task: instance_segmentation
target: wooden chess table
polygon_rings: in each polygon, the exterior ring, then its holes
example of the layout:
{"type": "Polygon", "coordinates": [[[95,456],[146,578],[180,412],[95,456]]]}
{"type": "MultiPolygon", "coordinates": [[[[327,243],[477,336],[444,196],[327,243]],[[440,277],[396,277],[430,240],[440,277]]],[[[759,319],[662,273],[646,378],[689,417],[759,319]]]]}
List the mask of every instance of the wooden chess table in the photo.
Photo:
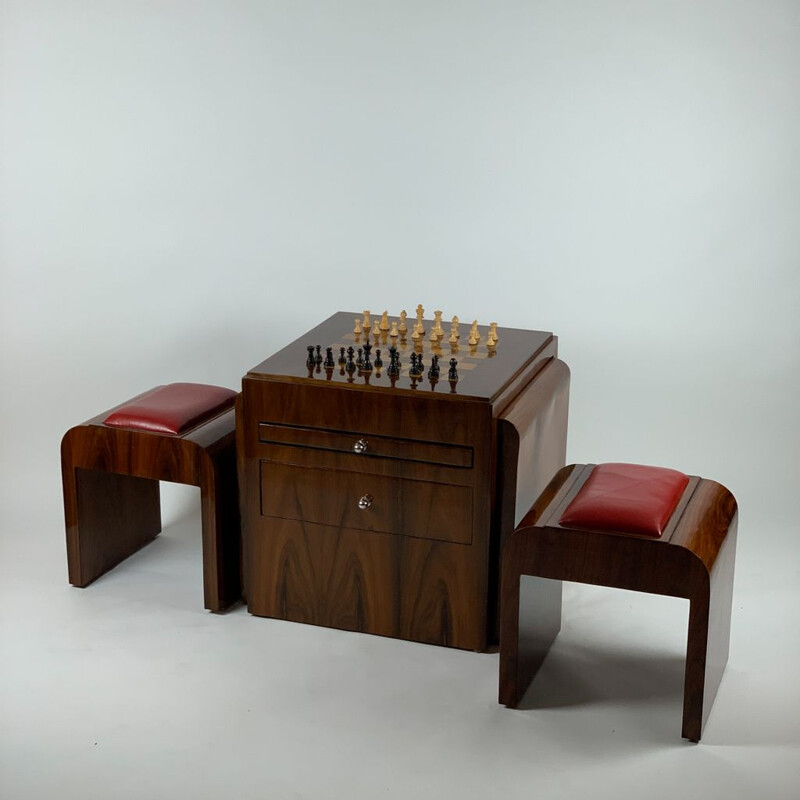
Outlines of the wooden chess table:
{"type": "MultiPolygon", "coordinates": [[[[497,345],[486,346],[488,327],[479,327],[480,343],[468,345],[469,325],[460,325],[459,345],[429,341],[430,322],[425,322],[425,340],[352,332],[355,314],[339,312],[247,373],[237,407],[237,451],[241,486],[246,598],[252,614],[482,651],[496,640],[500,550],[502,543],[565,461],[569,370],[557,357],[557,338],[546,332],[499,328],[497,345]],[[362,347],[369,340],[373,370],[365,372],[339,362],[341,348],[362,347]],[[401,365],[398,374],[390,375],[388,349],[394,342],[401,365]],[[422,375],[409,374],[412,353],[422,356],[422,375]],[[428,375],[434,354],[440,357],[440,375],[428,375]],[[450,358],[457,359],[457,380],[449,380],[450,358]],[[383,368],[373,366],[379,349],[383,368]]],[[[560,602],[560,583],[545,586],[550,602],[560,602]]]]}

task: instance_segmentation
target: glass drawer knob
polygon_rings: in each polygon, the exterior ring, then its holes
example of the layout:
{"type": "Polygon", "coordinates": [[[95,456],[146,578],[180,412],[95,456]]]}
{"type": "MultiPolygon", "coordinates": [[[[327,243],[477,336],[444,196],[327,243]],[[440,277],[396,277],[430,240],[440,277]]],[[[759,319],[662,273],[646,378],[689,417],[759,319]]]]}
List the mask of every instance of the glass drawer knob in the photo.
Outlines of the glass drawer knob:
{"type": "Polygon", "coordinates": [[[371,505],[373,501],[373,497],[367,493],[359,499],[358,504],[359,509],[364,510],[368,509],[371,505]]]}
{"type": "Polygon", "coordinates": [[[354,444],[353,449],[356,453],[362,454],[362,453],[366,452],[368,445],[367,441],[365,439],[361,438],[354,444]]]}

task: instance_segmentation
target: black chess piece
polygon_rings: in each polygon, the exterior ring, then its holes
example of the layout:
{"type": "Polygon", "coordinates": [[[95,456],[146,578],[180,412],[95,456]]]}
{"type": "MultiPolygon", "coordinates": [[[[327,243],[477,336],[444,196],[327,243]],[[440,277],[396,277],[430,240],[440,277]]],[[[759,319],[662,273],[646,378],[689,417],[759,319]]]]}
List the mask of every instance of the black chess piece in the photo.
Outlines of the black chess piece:
{"type": "Polygon", "coordinates": [[[363,352],[364,350],[364,357],[363,362],[361,366],[362,372],[372,372],[373,366],[370,357],[372,348],[372,344],[368,341],[364,345],[363,352]]]}
{"type": "Polygon", "coordinates": [[[340,365],[344,365],[346,362],[345,351],[345,347],[340,347],[340,354],[338,362],[340,365]]]}
{"type": "Polygon", "coordinates": [[[311,367],[315,366],[314,350],[314,346],[307,346],[308,356],[306,362],[306,366],[311,367]]]}
{"type": "Polygon", "coordinates": [[[323,358],[321,354],[321,346],[316,344],[316,348],[315,363],[318,365],[322,364],[323,360],[323,358]]]}
{"type": "Polygon", "coordinates": [[[412,353],[410,357],[411,361],[411,365],[409,375],[415,378],[420,374],[418,371],[418,358],[416,353],[412,353]]]}
{"type": "Polygon", "coordinates": [[[347,350],[347,358],[346,371],[351,374],[356,371],[356,365],[354,359],[354,349],[351,345],[347,350]]]}
{"type": "Polygon", "coordinates": [[[440,369],[438,363],[439,359],[439,355],[433,355],[432,360],[431,366],[428,371],[428,377],[433,380],[434,379],[438,379],[440,373],[440,369]]]}
{"type": "Polygon", "coordinates": [[[424,374],[423,353],[419,353],[417,363],[417,373],[420,377],[424,374]]]}
{"type": "Polygon", "coordinates": [[[376,355],[374,363],[377,370],[382,368],[383,364],[381,357],[381,349],[376,349],[376,355]]]}
{"type": "Polygon", "coordinates": [[[457,366],[458,362],[455,358],[451,358],[449,363],[448,380],[453,381],[458,381],[459,379],[457,370],[457,366]]]}
{"type": "Polygon", "coordinates": [[[334,368],[335,364],[333,356],[333,347],[326,347],[326,356],[324,362],[324,366],[327,370],[327,368],[334,368]]]}
{"type": "Polygon", "coordinates": [[[400,361],[397,349],[393,344],[389,349],[390,363],[389,361],[388,373],[390,377],[396,378],[400,372],[400,361]]]}
{"type": "Polygon", "coordinates": [[[359,347],[357,350],[358,355],[355,361],[357,368],[361,369],[363,364],[363,349],[359,347]]]}

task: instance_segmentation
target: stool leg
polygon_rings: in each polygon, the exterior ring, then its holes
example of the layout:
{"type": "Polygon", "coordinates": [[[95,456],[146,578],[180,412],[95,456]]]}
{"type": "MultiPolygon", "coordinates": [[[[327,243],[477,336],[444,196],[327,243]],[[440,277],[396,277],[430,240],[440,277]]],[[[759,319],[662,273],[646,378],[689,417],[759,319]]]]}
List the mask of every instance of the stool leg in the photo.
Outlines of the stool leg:
{"type": "Polygon", "coordinates": [[[538,671],[561,628],[562,582],[523,574],[520,569],[524,546],[522,532],[516,532],[507,543],[503,557],[500,606],[500,661],[499,702],[509,707],[516,707],[538,671]]]}
{"type": "Polygon", "coordinates": [[[85,587],[156,537],[161,529],[159,481],[88,469],[67,467],[62,472],[64,493],[69,579],[72,585],[85,587]]]}
{"type": "Polygon", "coordinates": [[[221,612],[242,598],[241,544],[237,468],[236,463],[235,448],[232,444],[212,455],[203,452],[201,458],[200,477],[202,520],[204,599],[205,608],[214,612],[221,612]]]}
{"type": "Polygon", "coordinates": [[[708,718],[727,662],[729,649],[736,537],[735,526],[728,533],[715,562],[710,577],[704,569],[702,576],[692,582],[684,691],[684,702],[682,736],[694,742],[700,741],[703,728],[708,718]]]}

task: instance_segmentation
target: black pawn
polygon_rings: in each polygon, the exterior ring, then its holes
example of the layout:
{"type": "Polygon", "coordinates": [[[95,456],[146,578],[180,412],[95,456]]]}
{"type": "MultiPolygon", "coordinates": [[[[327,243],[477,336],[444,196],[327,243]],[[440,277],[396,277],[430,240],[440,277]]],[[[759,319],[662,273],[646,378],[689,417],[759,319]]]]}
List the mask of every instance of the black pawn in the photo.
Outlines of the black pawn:
{"type": "Polygon", "coordinates": [[[352,346],[347,348],[347,360],[346,369],[348,373],[353,373],[356,369],[356,365],[354,361],[354,350],[352,346]]]}
{"type": "Polygon", "coordinates": [[[333,347],[326,347],[326,356],[324,362],[325,369],[330,368],[334,368],[335,364],[333,356],[333,347]]]}
{"type": "Polygon", "coordinates": [[[423,356],[422,352],[418,354],[417,369],[417,375],[422,376],[424,372],[423,356]]]}
{"type": "Polygon", "coordinates": [[[321,347],[322,346],[318,345],[316,347],[316,351],[315,362],[317,365],[322,364],[323,360],[323,358],[321,354],[321,347]]]}
{"type": "Polygon", "coordinates": [[[357,350],[358,356],[355,362],[356,366],[360,369],[362,367],[363,363],[363,358],[362,354],[363,352],[362,348],[358,348],[357,350]]]}
{"type": "Polygon", "coordinates": [[[316,362],[314,355],[314,345],[310,346],[307,346],[308,355],[306,363],[306,366],[314,368],[316,362]]]}
{"type": "Polygon", "coordinates": [[[448,380],[453,381],[458,381],[457,362],[456,358],[451,358],[449,364],[450,366],[448,374],[448,380]]]}
{"type": "Polygon", "coordinates": [[[375,361],[374,363],[376,368],[379,369],[383,366],[383,362],[381,358],[381,351],[380,349],[376,349],[376,356],[375,361]]]}
{"type": "Polygon", "coordinates": [[[345,348],[344,347],[340,347],[340,354],[339,361],[338,363],[343,366],[346,362],[345,352],[345,348]]]}

